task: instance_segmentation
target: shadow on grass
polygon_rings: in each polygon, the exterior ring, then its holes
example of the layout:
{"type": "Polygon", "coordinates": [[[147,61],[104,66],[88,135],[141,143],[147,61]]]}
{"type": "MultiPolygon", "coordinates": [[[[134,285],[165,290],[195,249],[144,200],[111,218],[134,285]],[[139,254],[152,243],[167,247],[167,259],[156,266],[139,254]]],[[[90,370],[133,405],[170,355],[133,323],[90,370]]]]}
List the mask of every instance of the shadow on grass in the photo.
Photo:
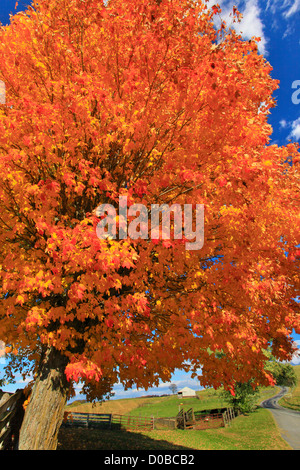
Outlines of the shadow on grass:
{"type": "MultiPolygon", "coordinates": [[[[173,444],[165,440],[156,440],[147,435],[142,434],[137,432],[123,431],[104,430],[98,429],[70,428],[61,427],[59,434],[58,445],[57,450],[186,450],[190,448],[173,444]]],[[[168,434],[166,430],[166,439],[168,434]]]]}

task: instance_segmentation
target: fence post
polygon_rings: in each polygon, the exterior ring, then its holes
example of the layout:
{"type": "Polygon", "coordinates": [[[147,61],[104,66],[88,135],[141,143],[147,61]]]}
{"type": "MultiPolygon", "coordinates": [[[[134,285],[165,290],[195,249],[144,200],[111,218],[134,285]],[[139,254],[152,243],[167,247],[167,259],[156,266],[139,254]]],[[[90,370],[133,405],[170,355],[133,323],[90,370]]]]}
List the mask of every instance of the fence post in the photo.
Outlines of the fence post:
{"type": "Polygon", "coordinates": [[[23,404],[25,400],[25,396],[23,390],[19,389],[14,393],[3,393],[0,389],[0,400],[1,404],[0,409],[0,415],[2,414],[0,422],[0,450],[5,449],[15,450],[17,445],[18,445],[19,433],[23,418],[24,414],[23,404]]]}
{"type": "Polygon", "coordinates": [[[223,416],[224,422],[225,428],[227,424],[228,426],[228,409],[224,412],[223,416]]]}

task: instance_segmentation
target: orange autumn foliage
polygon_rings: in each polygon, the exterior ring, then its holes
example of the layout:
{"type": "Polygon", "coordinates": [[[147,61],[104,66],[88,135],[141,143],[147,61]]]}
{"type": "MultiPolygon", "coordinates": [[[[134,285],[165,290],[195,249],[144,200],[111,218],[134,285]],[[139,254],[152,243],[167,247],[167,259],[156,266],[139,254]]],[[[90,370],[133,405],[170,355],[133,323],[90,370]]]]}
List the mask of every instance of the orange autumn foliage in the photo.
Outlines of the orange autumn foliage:
{"type": "Polygon", "coordinates": [[[254,377],[262,384],[272,380],[264,371],[265,349],[271,345],[275,357],[288,360],[293,352],[291,332],[300,328],[298,303],[294,300],[299,294],[299,155],[296,143],[281,147],[269,144],[272,129],[268,122],[269,110],[275,105],[272,94],[279,84],[270,77],[271,65],[258,53],[256,40],[245,41],[222,24],[217,32],[213,22],[218,7],[208,10],[205,3],[188,0],[111,0],[107,2],[92,0],[38,0],[25,12],[13,17],[10,25],[0,29],[0,78],[6,85],[6,103],[0,106],[0,290],[0,339],[33,362],[35,371],[42,348],[51,346],[68,356],[67,375],[69,382],[83,380],[88,396],[98,395],[101,381],[146,387],[168,380],[175,368],[184,368],[198,374],[202,385],[231,387],[234,381],[247,381],[254,377]],[[141,202],[148,207],[153,203],[205,204],[205,240],[202,250],[187,251],[182,240],[100,240],[96,234],[96,207],[107,202],[117,205],[119,196],[128,196],[128,204],[141,202]]]}

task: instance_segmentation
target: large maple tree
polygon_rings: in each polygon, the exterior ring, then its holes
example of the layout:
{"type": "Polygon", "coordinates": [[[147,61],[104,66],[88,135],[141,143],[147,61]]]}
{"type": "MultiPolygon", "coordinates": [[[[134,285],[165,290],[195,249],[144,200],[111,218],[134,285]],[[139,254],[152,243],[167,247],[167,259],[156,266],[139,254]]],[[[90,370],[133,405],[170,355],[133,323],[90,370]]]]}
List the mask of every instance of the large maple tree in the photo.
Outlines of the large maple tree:
{"type": "MultiPolygon", "coordinates": [[[[1,264],[0,337],[16,355],[13,364],[35,380],[21,431],[20,449],[55,448],[65,402],[72,392],[74,382],[81,381],[87,397],[93,399],[109,393],[114,383],[145,388],[164,380],[168,381],[176,368],[184,368],[199,376],[202,386],[233,388],[235,382],[271,383],[272,378],[264,369],[266,347],[270,347],[275,358],[290,360],[293,350],[292,331],[299,331],[299,307],[295,299],[299,293],[299,156],[297,143],[281,147],[269,144],[272,130],[268,120],[278,82],[271,77],[271,65],[258,53],[257,38],[245,41],[222,22],[218,30],[213,23],[219,7],[207,8],[205,2],[188,0],[39,0],[0,30],[0,78],[6,85],[6,103],[0,106],[0,226],[1,264]],[[100,239],[97,235],[97,206],[108,202],[118,208],[119,196],[127,196],[128,207],[140,202],[150,210],[151,204],[204,204],[204,244],[200,250],[186,250],[185,239],[155,239],[100,239]]],[[[233,17],[237,22],[240,14],[234,9],[233,17]]]]}

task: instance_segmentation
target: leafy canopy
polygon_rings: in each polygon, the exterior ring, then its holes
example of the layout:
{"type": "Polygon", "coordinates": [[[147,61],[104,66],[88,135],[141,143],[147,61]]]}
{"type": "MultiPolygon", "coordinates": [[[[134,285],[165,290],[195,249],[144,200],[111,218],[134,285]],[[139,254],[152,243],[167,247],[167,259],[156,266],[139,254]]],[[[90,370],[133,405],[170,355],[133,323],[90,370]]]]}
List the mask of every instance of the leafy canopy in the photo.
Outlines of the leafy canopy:
{"type": "Polygon", "coordinates": [[[270,75],[272,67],[258,52],[256,39],[245,41],[222,23],[217,32],[213,20],[219,8],[207,9],[206,2],[187,0],[109,0],[38,0],[25,12],[14,15],[9,26],[0,28],[0,78],[6,85],[6,103],[0,105],[0,222],[1,264],[0,337],[24,362],[22,369],[24,374],[36,369],[42,349],[52,346],[68,357],[66,373],[70,382],[83,380],[85,392],[92,398],[102,394],[104,378],[108,387],[119,381],[126,386],[146,387],[169,379],[174,368],[183,367],[199,375],[202,385],[231,387],[235,381],[246,382],[254,377],[258,382],[267,383],[272,379],[264,369],[264,350],[271,344],[274,357],[289,359],[293,351],[291,335],[294,328],[299,332],[299,305],[293,300],[299,293],[299,154],[295,144],[279,147],[269,143],[272,130],[266,119],[275,103],[272,94],[279,84],[270,75]],[[127,196],[128,205],[141,202],[149,208],[152,203],[205,204],[205,240],[202,250],[186,251],[184,240],[130,240],[100,240],[96,234],[96,208],[103,203],[118,204],[119,196],[127,196]]]}

